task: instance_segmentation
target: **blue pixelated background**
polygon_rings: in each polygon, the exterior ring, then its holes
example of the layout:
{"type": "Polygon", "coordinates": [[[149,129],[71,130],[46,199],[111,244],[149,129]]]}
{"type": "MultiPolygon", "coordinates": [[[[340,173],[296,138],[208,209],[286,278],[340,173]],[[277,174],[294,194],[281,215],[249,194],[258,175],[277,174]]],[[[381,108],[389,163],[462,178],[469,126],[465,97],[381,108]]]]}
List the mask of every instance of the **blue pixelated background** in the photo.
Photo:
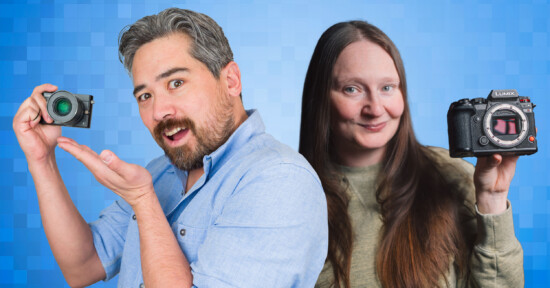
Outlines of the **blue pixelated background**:
{"type": "MultiPolygon", "coordinates": [[[[173,6],[191,9],[209,15],[224,28],[242,73],[244,103],[246,108],[258,108],[270,133],[297,150],[302,87],[306,69],[314,47],[322,32],[335,22],[357,19],[367,20],[378,26],[392,38],[401,51],[407,72],[412,113],[416,133],[422,143],[447,147],[446,114],[450,102],[462,98],[486,97],[491,89],[517,89],[521,95],[530,96],[536,105],[536,120],[539,131],[539,153],[520,158],[509,196],[513,206],[515,230],[525,252],[526,287],[546,287],[550,281],[550,171],[549,146],[550,36],[550,4],[549,0],[495,1],[445,1],[355,0],[334,1],[300,0],[276,1],[243,0],[239,1],[108,1],[90,0],[78,1],[0,0],[0,287],[68,287],[53,257],[42,227],[34,184],[12,129],[12,119],[22,101],[29,96],[34,86],[47,82],[73,92],[94,95],[95,105],[91,129],[64,128],[63,134],[89,146],[96,151],[110,149],[126,161],[143,165],[162,153],[141,122],[132,93],[132,83],[118,60],[117,43],[119,30],[140,18],[173,6]]],[[[87,221],[95,220],[100,211],[118,197],[98,184],[86,168],[59,148],[57,156],[60,169],[74,202],[87,221]]],[[[115,279],[92,287],[117,287],[115,279]]]]}

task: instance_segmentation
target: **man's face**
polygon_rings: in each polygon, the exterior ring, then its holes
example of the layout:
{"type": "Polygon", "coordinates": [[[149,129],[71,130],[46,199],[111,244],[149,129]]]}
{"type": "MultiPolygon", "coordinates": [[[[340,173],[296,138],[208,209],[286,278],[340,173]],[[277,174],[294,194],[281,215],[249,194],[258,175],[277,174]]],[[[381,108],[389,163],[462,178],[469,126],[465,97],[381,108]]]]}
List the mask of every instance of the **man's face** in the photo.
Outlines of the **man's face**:
{"type": "Polygon", "coordinates": [[[192,40],[186,35],[178,32],[155,40],[140,47],[134,56],[132,71],[134,86],[134,95],[138,103],[141,119],[159,145],[165,152],[175,166],[183,170],[190,170],[202,167],[202,160],[203,156],[211,153],[224,143],[229,137],[234,129],[232,103],[229,98],[227,89],[208,69],[205,65],[190,55],[190,44],[192,40]]]}

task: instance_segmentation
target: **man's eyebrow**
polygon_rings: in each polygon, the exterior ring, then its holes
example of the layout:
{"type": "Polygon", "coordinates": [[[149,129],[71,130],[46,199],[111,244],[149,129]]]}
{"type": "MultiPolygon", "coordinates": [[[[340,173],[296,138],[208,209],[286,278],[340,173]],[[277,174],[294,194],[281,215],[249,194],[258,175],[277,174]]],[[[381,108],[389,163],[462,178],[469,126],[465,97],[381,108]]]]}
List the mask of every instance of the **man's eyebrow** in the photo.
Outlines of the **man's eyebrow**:
{"type": "Polygon", "coordinates": [[[188,68],[180,67],[176,67],[174,68],[167,70],[169,71],[164,72],[156,77],[156,81],[160,80],[160,79],[168,77],[173,74],[179,72],[186,72],[190,70],[188,68]]]}
{"type": "MultiPolygon", "coordinates": [[[[188,68],[180,67],[176,67],[171,69],[170,69],[162,73],[156,77],[156,81],[160,80],[160,79],[168,77],[178,72],[186,72],[190,70],[188,68]]],[[[140,91],[144,89],[147,86],[143,84],[142,84],[135,87],[133,93],[134,96],[140,91]]]]}
{"type": "Polygon", "coordinates": [[[143,83],[142,85],[139,85],[134,88],[133,92],[134,98],[138,92],[142,90],[146,87],[143,83]]]}

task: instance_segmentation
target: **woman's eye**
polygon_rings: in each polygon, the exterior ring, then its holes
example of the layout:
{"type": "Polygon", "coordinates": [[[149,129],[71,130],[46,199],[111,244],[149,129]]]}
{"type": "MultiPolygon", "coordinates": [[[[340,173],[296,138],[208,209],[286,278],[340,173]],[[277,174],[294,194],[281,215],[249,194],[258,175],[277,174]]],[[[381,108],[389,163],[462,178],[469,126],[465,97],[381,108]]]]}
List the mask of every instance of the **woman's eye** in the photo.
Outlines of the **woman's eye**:
{"type": "Polygon", "coordinates": [[[137,97],[138,102],[143,102],[150,98],[152,96],[148,93],[144,93],[137,97]]]}
{"type": "Polygon", "coordinates": [[[344,90],[344,92],[349,93],[354,93],[358,92],[358,91],[356,87],[345,87],[344,90]]]}
{"type": "Polygon", "coordinates": [[[174,89],[180,87],[182,84],[183,86],[183,81],[181,80],[173,80],[169,82],[169,88],[174,89]]]}
{"type": "Polygon", "coordinates": [[[386,92],[390,91],[393,87],[391,85],[387,85],[385,86],[381,89],[385,92],[386,92]]]}

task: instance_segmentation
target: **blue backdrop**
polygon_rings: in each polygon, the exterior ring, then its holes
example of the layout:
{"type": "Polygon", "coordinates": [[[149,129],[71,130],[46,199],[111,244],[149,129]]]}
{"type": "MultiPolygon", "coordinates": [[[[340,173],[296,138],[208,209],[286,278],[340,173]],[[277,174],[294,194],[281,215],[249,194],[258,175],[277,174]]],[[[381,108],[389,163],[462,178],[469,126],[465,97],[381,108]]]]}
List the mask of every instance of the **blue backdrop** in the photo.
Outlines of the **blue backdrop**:
{"type": "MultiPolygon", "coordinates": [[[[12,118],[23,100],[29,96],[34,86],[47,82],[73,92],[94,95],[96,101],[91,129],[64,128],[62,133],[96,150],[111,149],[124,160],[142,165],[162,153],[140,120],[137,105],[132,96],[132,83],[118,60],[117,43],[119,30],[140,18],[173,6],[191,9],[209,15],[224,28],[242,73],[244,107],[260,109],[269,133],[296,149],[298,145],[301,92],[306,69],[314,47],[322,32],[335,22],[357,19],[367,20],[378,26],[392,38],[402,53],[408,77],[410,100],[415,130],[421,143],[447,147],[446,114],[450,102],[462,98],[486,97],[491,89],[517,89],[521,95],[530,96],[536,105],[536,121],[539,128],[539,153],[520,158],[509,196],[513,206],[515,231],[525,251],[526,287],[544,287],[550,283],[550,173],[548,148],[549,122],[550,60],[550,2],[546,0],[504,1],[364,1],[320,1],[304,0],[274,1],[95,1],[18,1],[0,0],[0,282],[0,287],[68,287],[53,257],[42,227],[34,185],[12,129],[12,118]]],[[[76,205],[87,221],[93,221],[102,209],[119,197],[97,183],[87,169],[59,148],[56,154],[62,175],[76,205]]],[[[115,279],[92,287],[116,287],[115,279]]]]}

